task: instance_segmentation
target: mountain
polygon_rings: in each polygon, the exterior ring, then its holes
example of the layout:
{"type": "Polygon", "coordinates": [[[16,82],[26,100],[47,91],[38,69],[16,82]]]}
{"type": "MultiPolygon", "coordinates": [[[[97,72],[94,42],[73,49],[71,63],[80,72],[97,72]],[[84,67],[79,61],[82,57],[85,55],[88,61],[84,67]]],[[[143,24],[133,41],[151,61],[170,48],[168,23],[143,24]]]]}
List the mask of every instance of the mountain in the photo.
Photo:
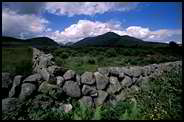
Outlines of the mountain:
{"type": "Polygon", "coordinates": [[[105,34],[94,37],[88,37],[83,39],[79,41],[72,45],[75,46],[109,46],[109,45],[117,42],[117,41],[122,37],[117,34],[112,32],[107,32],[109,33],[105,33],[105,34]]]}
{"type": "Polygon", "coordinates": [[[159,46],[168,45],[165,43],[149,42],[141,40],[142,39],[138,39],[134,37],[132,37],[127,35],[121,36],[113,32],[107,32],[107,33],[94,37],[88,37],[81,40],[72,45],[74,47],[88,46],[103,47],[122,47],[127,46],[125,47],[138,46],[155,46],[153,45],[159,46]]]}
{"type": "Polygon", "coordinates": [[[51,39],[47,37],[40,37],[23,40],[24,39],[18,39],[16,38],[3,36],[1,40],[2,40],[2,46],[7,47],[13,47],[22,46],[26,46],[41,47],[58,47],[59,45],[58,43],[51,39]]]}
{"type": "Polygon", "coordinates": [[[73,42],[68,42],[64,45],[67,46],[71,46],[75,43],[73,42]]]}

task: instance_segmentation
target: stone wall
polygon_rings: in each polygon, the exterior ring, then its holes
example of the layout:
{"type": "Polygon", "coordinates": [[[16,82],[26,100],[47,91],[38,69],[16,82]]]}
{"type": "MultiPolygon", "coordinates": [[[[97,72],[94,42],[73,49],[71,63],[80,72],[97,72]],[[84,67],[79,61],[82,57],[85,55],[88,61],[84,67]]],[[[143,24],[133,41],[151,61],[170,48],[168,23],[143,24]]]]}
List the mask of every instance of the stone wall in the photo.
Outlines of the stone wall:
{"type": "MultiPolygon", "coordinates": [[[[63,68],[56,65],[53,61],[54,57],[50,54],[45,54],[37,49],[33,48],[33,74],[25,78],[20,75],[14,77],[14,79],[11,79],[8,73],[2,73],[2,86],[6,91],[8,95],[3,101],[4,106],[9,105],[6,101],[16,100],[23,101],[30,98],[31,96],[36,95],[38,92],[52,97],[55,100],[61,99],[63,95],[65,95],[78,99],[79,102],[93,107],[101,105],[105,102],[109,102],[113,104],[120,100],[125,100],[129,93],[135,92],[139,90],[140,86],[144,86],[150,78],[155,78],[159,76],[164,72],[170,70],[174,67],[179,68],[181,67],[182,63],[181,61],[172,62],[157,64],[152,64],[142,67],[138,66],[128,67],[110,67],[98,68],[96,72],[90,72],[86,71],[81,75],[77,74],[74,70],[67,70],[63,68]]],[[[6,110],[6,107],[3,109],[6,110]]]]}

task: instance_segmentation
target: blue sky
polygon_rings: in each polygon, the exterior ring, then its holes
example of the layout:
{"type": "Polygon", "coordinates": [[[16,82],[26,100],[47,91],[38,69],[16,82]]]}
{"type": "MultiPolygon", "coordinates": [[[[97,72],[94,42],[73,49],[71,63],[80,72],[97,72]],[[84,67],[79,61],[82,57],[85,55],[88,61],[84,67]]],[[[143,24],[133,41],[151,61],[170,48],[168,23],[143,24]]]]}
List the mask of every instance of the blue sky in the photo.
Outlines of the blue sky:
{"type": "Polygon", "coordinates": [[[41,36],[46,36],[55,40],[55,41],[64,43],[69,42],[76,42],[86,37],[90,37],[100,35],[110,31],[114,32],[120,35],[127,35],[142,39],[146,41],[165,42],[174,41],[181,44],[182,38],[182,3],[176,2],[134,2],[128,3],[120,2],[122,3],[114,2],[92,2],[88,3],[84,2],[79,3],[65,2],[53,3],[55,2],[45,3],[21,3],[23,2],[16,3],[12,3],[3,3],[2,6],[2,34],[6,36],[10,36],[20,38],[29,38],[41,36]]]}

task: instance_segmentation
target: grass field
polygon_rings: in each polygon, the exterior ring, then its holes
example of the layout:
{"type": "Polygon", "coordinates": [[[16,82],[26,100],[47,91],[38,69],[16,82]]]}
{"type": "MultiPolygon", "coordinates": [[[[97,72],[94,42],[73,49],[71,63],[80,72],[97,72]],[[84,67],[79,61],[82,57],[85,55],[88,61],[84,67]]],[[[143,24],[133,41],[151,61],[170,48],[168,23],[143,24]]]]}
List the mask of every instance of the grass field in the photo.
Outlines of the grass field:
{"type": "Polygon", "coordinates": [[[75,100],[68,98],[68,100],[73,106],[72,112],[64,113],[62,109],[54,105],[48,109],[44,109],[41,107],[36,108],[31,107],[31,100],[25,102],[20,111],[13,112],[11,113],[3,114],[2,119],[18,119],[22,120],[26,119],[37,120],[158,120],[167,119],[182,120],[182,68],[179,69],[174,69],[170,71],[166,72],[160,77],[156,79],[149,81],[147,85],[148,89],[142,87],[139,92],[130,95],[128,99],[119,102],[114,106],[107,104],[103,104],[105,105],[95,108],[88,108],[84,106],[80,106],[75,100]]]}
{"type": "Polygon", "coordinates": [[[80,74],[81,74],[85,71],[95,71],[98,67],[113,66],[142,65],[146,65],[155,63],[159,63],[171,61],[181,60],[181,50],[179,49],[172,49],[168,47],[163,47],[161,48],[157,47],[147,48],[149,47],[135,48],[99,48],[101,47],[96,48],[90,47],[92,48],[60,48],[53,51],[52,52],[55,58],[57,65],[66,67],[66,68],[74,70],[80,74]]]}
{"type": "MultiPolygon", "coordinates": [[[[39,120],[37,119],[46,120],[89,120],[93,119],[98,120],[110,119],[119,120],[135,120],[139,119],[143,120],[178,119],[182,119],[182,108],[181,104],[182,98],[182,68],[178,69],[174,69],[165,73],[160,77],[156,79],[150,80],[148,89],[142,88],[137,94],[132,94],[129,98],[124,101],[121,101],[114,106],[106,104],[102,106],[97,108],[93,108],[89,109],[84,106],[79,106],[75,99],[68,98],[64,100],[70,102],[73,106],[72,112],[64,113],[63,110],[54,105],[48,109],[38,108],[33,110],[30,104],[32,103],[31,99],[25,103],[20,109],[14,112],[8,113],[2,115],[2,119],[24,119],[39,120]]],[[[172,61],[181,60],[181,49],[161,48],[80,48],[59,48],[46,51],[53,54],[55,58],[57,64],[66,68],[74,70],[81,74],[85,71],[95,71],[97,67],[110,66],[116,66],[139,65],[145,65],[153,63],[158,63],[172,61]]],[[[17,48],[2,48],[2,72],[10,72],[14,74],[19,74],[26,75],[31,73],[32,69],[32,49],[27,47],[17,48]]]]}
{"type": "Polygon", "coordinates": [[[18,48],[2,48],[2,72],[9,72],[14,74],[18,74],[25,75],[30,74],[32,71],[32,48],[26,47],[20,47],[18,48]]]}

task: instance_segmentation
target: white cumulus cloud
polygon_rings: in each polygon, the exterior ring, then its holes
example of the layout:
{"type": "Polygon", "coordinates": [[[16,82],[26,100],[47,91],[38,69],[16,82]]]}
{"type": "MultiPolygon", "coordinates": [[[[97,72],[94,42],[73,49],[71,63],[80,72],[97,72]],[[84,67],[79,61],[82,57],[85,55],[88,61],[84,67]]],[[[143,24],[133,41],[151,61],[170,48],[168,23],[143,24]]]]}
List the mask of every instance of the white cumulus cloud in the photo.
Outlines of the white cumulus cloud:
{"type": "Polygon", "coordinates": [[[86,37],[92,37],[103,34],[110,31],[116,31],[115,29],[119,28],[120,29],[121,29],[119,23],[113,24],[112,26],[111,22],[109,23],[107,22],[105,23],[97,21],[94,22],[89,20],[79,20],[78,23],[72,25],[67,28],[64,31],[60,31],[58,30],[52,33],[50,37],[54,39],[59,42],[65,42],[63,41],[67,42],[70,41],[75,42],[86,37]]]}
{"type": "Polygon", "coordinates": [[[162,42],[167,41],[163,39],[167,39],[175,35],[182,35],[182,30],[178,29],[177,30],[161,29],[153,31],[148,28],[149,27],[134,26],[130,26],[126,28],[123,28],[120,22],[103,22],[97,21],[83,20],[79,20],[76,24],[72,24],[72,25],[66,28],[62,31],[58,30],[54,32],[50,33],[49,37],[57,41],[58,42],[64,42],[62,43],[71,42],[76,42],[84,38],[88,37],[92,37],[97,36],[103,34],[107,32],[114,32],[122,36],[124,35],[128,35],[134,37],[145,40],[146,41],[158,41],[162,42]]]}
{"type": "Polygon", "coordinates": [[[41,17],[34,15],[21,15],[16,13],[16,12],[9,9],[3,9],[2,14],[2,35],[7,36],[20,37],[25,38],[25,36],[29,36],[28,38],[34,35],[36,35],[45,31],[49,22],[45,19],[41,17]]]}
{"type": "Polygon", "coordinates": [[[72,17],[70,16],[79,15],[89,15],[102,14],[109,11],[128,11],[136,8],[139,3],[137,2],[48,2],[47,4],[46,2],[45,9],[49,12],[58,15],[66,15],[72,17]]]}

